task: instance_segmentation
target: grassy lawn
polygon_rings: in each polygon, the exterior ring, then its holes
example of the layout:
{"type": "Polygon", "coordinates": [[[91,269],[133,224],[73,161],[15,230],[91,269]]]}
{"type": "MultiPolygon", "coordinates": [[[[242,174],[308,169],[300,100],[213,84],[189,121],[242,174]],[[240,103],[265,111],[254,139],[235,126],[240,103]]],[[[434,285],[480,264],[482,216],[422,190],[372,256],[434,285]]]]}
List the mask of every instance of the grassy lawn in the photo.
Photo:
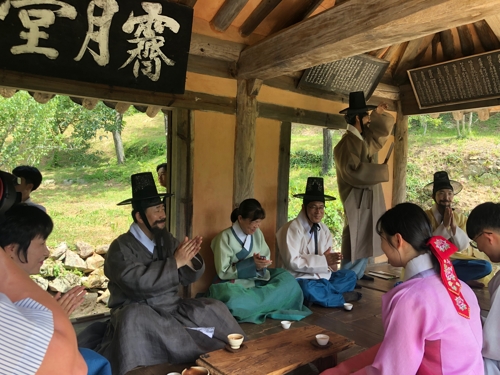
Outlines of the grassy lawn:
{"type": "Polygon", "coordinates": [[[32,195],[33,200],[44,205],[54,221],[54,230],[48,242],[51,247],[65,240],[70,247],[79,239],[96,246],[109,243],[119,235],[127,231],[132,219],[130,215],[131,206],[117,206],[116,203],[131,197],[130,175],[135,173],[149,171],[156,173],[156,165],[166,161],[165,133],[162,115],[158,115],[153,120],[142,113],[124,117],[126,123],[122,135],[127,160],[124,165],[117,165],[112,136],[103,132],[96,137],[87,155],[74,156],[66,154],[61,156],[63,166],[55,168],[49,166],[41,169],[44,179],[43,185],[32,195]],[[79,157],[79,161],[89,159],[89,165],[72,166],[70,161],[72,157],[79,157]]]}

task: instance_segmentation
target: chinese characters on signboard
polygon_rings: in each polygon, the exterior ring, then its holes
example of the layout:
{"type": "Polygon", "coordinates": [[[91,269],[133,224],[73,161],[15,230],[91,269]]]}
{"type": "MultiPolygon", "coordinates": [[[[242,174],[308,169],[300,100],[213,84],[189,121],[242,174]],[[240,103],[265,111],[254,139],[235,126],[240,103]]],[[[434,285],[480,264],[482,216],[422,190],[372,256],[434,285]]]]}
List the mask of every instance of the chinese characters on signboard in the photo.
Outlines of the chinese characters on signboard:
{"type": "Polygon", "coordinates": [[[320,65],[307,69],[303,74],[298,86],[300,88],[313,88],[333,92],[337,94],[348,96],[350,92],[357,91],[363,91],[367,99],[370,98],[373,92],[380,81],[390,62],[368,55],[359,55],[320,65]]]}
{"type": "Polygon", "coordinates": [[[488,52],[433,65],[409,70],[408,75],[418,103],[420,108],[432,108],[446,105],[500,98],[500,50],[488,52]]]}
{"type": "Polygon", "coordinates": [[[151,1],[81,0],[0,0],[0,64],[1,69],[123,87],[172,93],[183,93],[184,89],[191,34],[193,12],[191,8],[161,0],[151,1]]]}

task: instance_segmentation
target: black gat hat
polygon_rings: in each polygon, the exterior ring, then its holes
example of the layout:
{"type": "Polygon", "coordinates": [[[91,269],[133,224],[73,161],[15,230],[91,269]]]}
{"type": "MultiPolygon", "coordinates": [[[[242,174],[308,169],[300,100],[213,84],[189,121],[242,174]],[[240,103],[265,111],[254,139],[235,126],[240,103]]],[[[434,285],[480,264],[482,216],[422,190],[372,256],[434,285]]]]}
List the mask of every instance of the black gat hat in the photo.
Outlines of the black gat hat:
{"type": "Polygon", "coordinates": [[[336,200],[336,198],[332,196],[324,194],[324,185],[323,178],[317,177],[308,177],[307,181],[306,190],[305,194],[296,194],[292,197],[301,198],[306,202],[318,201],[323,202],[327,201],[336,200]]]}
{"type": "Polygon", "coordinates": [[[118,205],[126,205],[131,204],[135,207],[140,205],[142,209],[157,205],[162,204],[162,198],[174,196],[170,193],[158,193],[156,185],[153,176],[152,172],[143,172],[131,176],[132,198],[127,199],[117,204],[118,205]]]}
{"type": "Polygon", "coordinates": [[[424,192],[433,198],[436,192],[442,189],[449,189],[453,190],[454,194],[458,194],[463,188],[462,184],[458,181],[450,180],[446,171],[439,171],[434,173],[434,181],[428,184],[424,188],[424,192]]]}
{"type": "Polygon", "coordinates": [[[367,105],[365,100],[364,91],[358,91],[356,92],[351,92],[349,95],[349,107],[342,110],[339,113],[348,115],[362,113],[364,113],[374,109],[378,107],[374,105],[367,105]]]}

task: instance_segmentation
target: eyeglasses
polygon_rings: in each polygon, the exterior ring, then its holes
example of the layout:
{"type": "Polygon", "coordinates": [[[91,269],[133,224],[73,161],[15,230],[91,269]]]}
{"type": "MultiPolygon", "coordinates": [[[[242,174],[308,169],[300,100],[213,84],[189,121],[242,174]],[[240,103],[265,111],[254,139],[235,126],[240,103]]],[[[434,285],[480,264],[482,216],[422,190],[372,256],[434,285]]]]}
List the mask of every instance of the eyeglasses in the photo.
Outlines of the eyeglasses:
{"type": "Polygon", "coordinates": [[[492,232],[488,232],[484,231],[480,233],[471,241],[470,242],[470,246],[476,249],[478,249],[478,247],[477,242],[476,242],[478,238],[484,234],[492,234],[492,232]]]}
{"type": "Polygon", "coordinates": [[[307,206],[307,209],[313,211],[323,211],[325,210],[325,206],[321,205],[322,206],[310,205],[312,206],[307,206]]]}

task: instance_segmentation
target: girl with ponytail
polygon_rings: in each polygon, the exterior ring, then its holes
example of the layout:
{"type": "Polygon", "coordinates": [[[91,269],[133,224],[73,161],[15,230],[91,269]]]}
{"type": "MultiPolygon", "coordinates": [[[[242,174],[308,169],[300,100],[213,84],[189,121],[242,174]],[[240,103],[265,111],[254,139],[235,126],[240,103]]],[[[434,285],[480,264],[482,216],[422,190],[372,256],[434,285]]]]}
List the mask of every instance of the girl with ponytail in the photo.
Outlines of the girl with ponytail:
{"type": "Polygon", "coordinates": [[[432,237],[432,229],[426,214],[419,206],[411,203],[402,203],[384,213],[377,222],[377,230],[381,240],[381,246],[391,265],[397,267],[405,267],[405,281],[384,295],[382,301],[382,315],[385,332],[384,339],[381,343],[331,369],[324,371],[322,375],[360,374],[381,375],[405,374],[432,375],[483,374],[483,362],[481,354],[482,342],[480,311],[476,297],[468,285],[462,282],[457,278],[449,258],[457,249],[453,244],[442,237],[432,237]]]}

